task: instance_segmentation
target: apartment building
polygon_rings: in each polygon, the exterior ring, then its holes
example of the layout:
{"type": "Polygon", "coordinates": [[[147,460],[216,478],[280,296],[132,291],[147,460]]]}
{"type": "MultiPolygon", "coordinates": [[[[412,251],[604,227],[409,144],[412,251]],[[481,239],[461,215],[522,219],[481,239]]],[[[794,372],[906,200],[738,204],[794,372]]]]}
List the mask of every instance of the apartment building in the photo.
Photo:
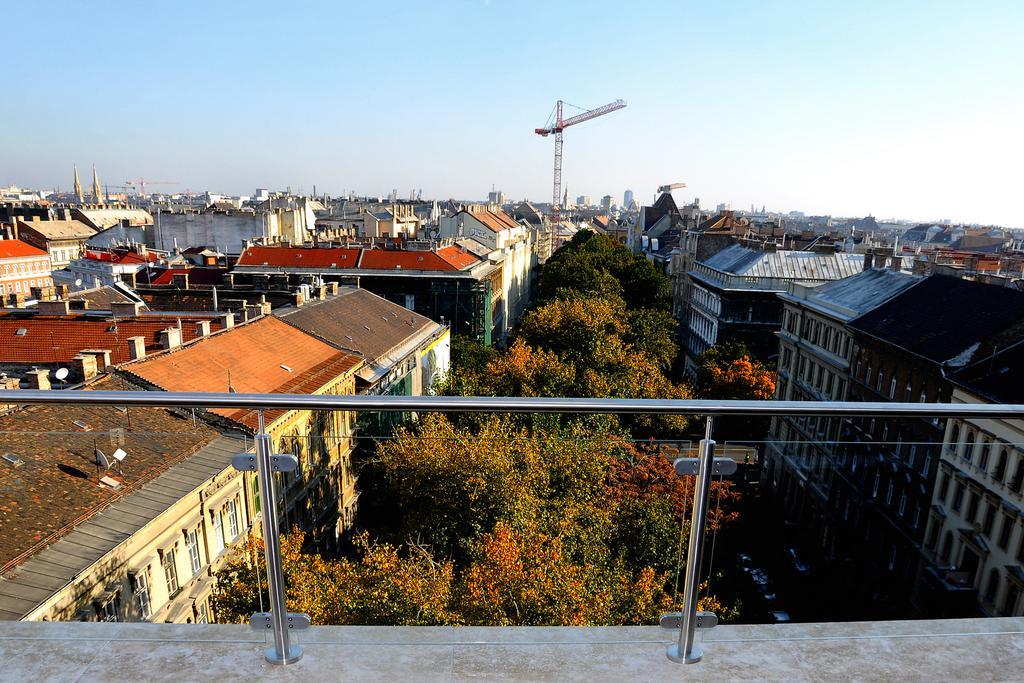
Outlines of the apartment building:
{"type": "Polygon", "coordinates": [[[0,239],[0,297],[11,294],[29,295],[33,288],[44,288],[54,286],[51,275],[52,269],[49,253],[20,240],[12,239],[0,239]]]}
{"type": "MultiPolygon", "coordinates": [[[[1021,616],[1024,612],[1024,512],[1024,421],[1001,419],[952,419],[947,421],[939,465],[938,482],[931,500],[924,551],[928,563],[925,585],[931,603],[945,606],[943,613],[953,617],[980,613],[986,616],[1021,616]]],[[[952,403],[1024,403],[1024,347],[1021,343],[987,357],[982,356],[952,376],[952,403]]]]}
{"type": "Polygon", "coordinates": [[[95,235],[96,231],[80,221],[70,219],[66,220],[17,220],[16,225],[17,237],[27,243],[49,253],[52,269],[62,268],[81,256],[89,239],[95,235]]]}

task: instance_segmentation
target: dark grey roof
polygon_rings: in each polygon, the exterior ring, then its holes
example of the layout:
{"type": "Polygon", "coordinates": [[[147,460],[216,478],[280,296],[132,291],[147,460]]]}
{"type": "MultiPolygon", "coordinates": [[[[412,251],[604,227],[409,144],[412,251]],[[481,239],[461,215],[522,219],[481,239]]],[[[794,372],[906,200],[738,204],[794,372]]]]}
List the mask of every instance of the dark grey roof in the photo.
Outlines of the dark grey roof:
{"type": "Polygon", "coordinates": [[[980,360],[958,372],[952,378],[954,383],[959,385],[978,396],[996,403],[1019,404],[1024,403],[1024,343],[1018,343],[1012,347],[980,360]]]}
{"type": "Polygon", "coordinates": [[[933,275],[900,293],[881,306],[852,321],[850,327],[934,362],[960,367],[972,362],[979,351],[1006,336],[1019,338],[1024,331],[1024,293],[1013,289],[943,276],[933,275]]]}
{"type": "Polygon", "coordinates": [[[384,361],[389,354],[440,329],[440,325],[425,317],[363,289],[344,286],[338,296],[308,303],[299,308],[280,309],[274,312],[281,320],[339,349],[357,353],[372,365],[384,361]]]}
{"type": "Polygon", "coordinates": [[[871,268],[853,276],[826,283],[815,288],[807,298],[809,302],[818,302],[844,310],[846,319],[855,318],[881,305],[901,292],[923,280],[923,276],[902,273],[883,268],[871,268]]]}
{"type": "Polygon", "coordinates": [[[220,472],[231,467],[231,457],[245,450],[243,440],[223,436],[215,439],[179,464],[170,468],[145,485],[92,516],[57,541],[32,556],[7,576],[0,578],[0,620],[19,620],[72,581],[83,572],[181,499],[220,472]]]}

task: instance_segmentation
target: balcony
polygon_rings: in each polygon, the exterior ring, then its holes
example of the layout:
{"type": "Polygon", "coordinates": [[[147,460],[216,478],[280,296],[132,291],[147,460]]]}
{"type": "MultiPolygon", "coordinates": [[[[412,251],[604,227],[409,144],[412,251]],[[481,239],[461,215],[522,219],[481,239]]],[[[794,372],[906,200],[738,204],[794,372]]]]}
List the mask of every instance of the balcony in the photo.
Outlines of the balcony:
{"type": "Polygon", "coordinates": [[[681,669],[663,655],[670,638],[658,627],[618,627],[596,628],[362,627],[318,626],[306,631],[301,641],[306,653],[300,662],[283,668],[267,664],[261,654],[266,641],[244,627],[228,625],[186,625],[49,623],[0,623],[0,651],[6,676],[23,681],[158,681],[223,680],[458,681],[481,680],[532,681],[655,681],[695,675],[707,680],[1012,680],[1020,677],[1020,653],[1024,647],[1024,618],[980,619],[717,627],[703,639],[705,659],[698,667],[681,669]]]}
{"type": "MultiPolygon", "coordinates": [[[[750,444],[713,440],[716,418],[743,416],[879,416],[963,415],[1006,418],[1017,416],[1024,406],[927,404],[561,399],[258,394],[196,394],[136,391],[20,391],[0,391],[0,405],[58,405],[48,418],[68,423],[77,405],[89,407],[89,420],[63,432],[0,431],[3,449],[16,443],[22,454],[0,464],[19,477],[40,464],[41,434],[81,460],[68,476],[91,491],[118,491],[100,510],[85,510],[107,521],[84,530],[83,515],[6,563],[0,583],[0,604],[8,607],[0,626],[0,655],[17,678],[77,680],[267,677],[446,680],[652,680],[689,673],[712,679],[782,679],[891,678],[908,674],[907,662],[915,662],[910,677],[969,675],[997,679],[1017,676],[1012,653],[1024,646],[1024,618],[820,623],[715,625],[716,616],[696,609],[701,585],[711,576],[711,568],[682,560],[697,556],[744,577],[729,555],[717,555],[708,520],[717,516],[711,481],[744,466],[742,484],[756,486],[745,475],[759,463],[750,444]],[[295,509],[282,505],[282,474],[337,440],[332,431],[316,440],[293,436],[291,410],[321,414],[368,411],[531,414],[704,416],[704,438],[696,445],[679,438],[650,441],[678,450],[668,473],[690,480],[689,539],[684,554],[682,537],[663,558],[679,569],[677,611],[655,626],[560,627],[306,626],[309,617],[285,610],[286,593],[294,584],[279,532],[295,509]],[[240,544],[247,529],[265,536],[265,549],[249,554],[258,581],[267,580],[250,626],[206,623],[213,572],[226,561],[225,547],[240,544]],[[258,416],[254,433],[232,440],[204,426],[193,411],[246,408],[258,416]],[[197,515],[182,506],[173,522],[144,538],[137,532],[175,504],[168,488],[162,500],[150,485],[163,481],[181,497],[197,495],[197,515]],[[155,469],[183,464],[195,481],[167,468],[137,480],[133,466],[155,469]],[[147,410],[176,409],[175,421],[158,422],[147,410]],[[173,444],[188,441],[191,449],[177,461],[167,455],[173,444]],[[145,608],[129,612],[118,608],[138,595],[144,595],[145,608]],[[193,623],[109,623],[118,619],[144,619],[193,623]],[[50,595],[80,582],[62,601],[50,595]],[[700,662],[699,668],[680,670],[678,661],[700,662]],[[199,480],[214,483],[196,495],[199,480]],[[129,551],[131,541],[150,545],[129,551]]],[[[331,533],[340,527],[314,523],[318,549],[331,550],[331,533]]],[[[417,450],[434,444],[420,434],[413,437],[417,450]]],[[[621,622],[649,624],[657,615],[621,622]]],[[[815,570],[804,563],[802,582],[815,570]]],[[[385,435],[355,435],[372,442],[385,435]]],[[[790,617],[775,610],[777,622],[790,617]]]]}

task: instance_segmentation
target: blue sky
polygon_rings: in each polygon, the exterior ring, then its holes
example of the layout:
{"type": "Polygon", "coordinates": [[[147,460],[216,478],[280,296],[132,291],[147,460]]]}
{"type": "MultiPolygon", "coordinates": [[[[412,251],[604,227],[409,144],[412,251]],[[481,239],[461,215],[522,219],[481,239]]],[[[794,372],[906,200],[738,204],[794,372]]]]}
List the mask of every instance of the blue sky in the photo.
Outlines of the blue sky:
{"type": "Polygon", "coordinates": [[[842,215],[964,220],[1022,226],[1020,166],[1024,151],[1024,2],[537,2],[442,0],[403,3],[78,3],[18,4],[3,11],[9,26],[21,27],[4,35],[6,101],[0,109],[0,184],[68,187],[73,162],[86,171],[93,162],[107,184],[137,177],[180,181],[176,187],[250,194],[256,186],[381,193],[422,188],[425,196],[482,198],[494,183],[513,198],[549,199],[553,143],[531,132],[545,122],[557,98],[589,108],[622,97],[629,108],[566,131],[564,182],[571,195],[620,195],[628,187],[647,200],[660,183],[688,182],[676,199],[699,197],[706,207],[719,203],[842,215]]]}

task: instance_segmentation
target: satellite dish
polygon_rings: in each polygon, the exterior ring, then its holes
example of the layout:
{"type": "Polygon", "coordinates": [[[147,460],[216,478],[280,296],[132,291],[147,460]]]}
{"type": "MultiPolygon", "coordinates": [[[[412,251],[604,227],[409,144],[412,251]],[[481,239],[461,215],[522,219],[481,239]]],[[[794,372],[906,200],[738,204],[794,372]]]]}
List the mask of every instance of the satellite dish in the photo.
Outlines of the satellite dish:
{"type": "Polygon", "coordinates": [[[95,451],[95,458],[96,464],[105,469],[109,469],[111,465],[110,461],[104,453],[100,449],[96,448],[95,451]]]}
{"type": "Polygon", "coordinates": [[[113,452],[112,457],[120,463],[124,460],[127,454],[123,449],[118,448],[113,452]]]}
{"type": "Polygon", "coordinates": [[[55,371],[55,378],[62,382],[68,377],[69,373],[69,369],[61,367],[55,371]]]}
{"type": "Polygon", "coordinates": [[[81,278],[77,278],[74,282],[75,286],[78,288],[82,287],[83,282],[81,278]]]}

